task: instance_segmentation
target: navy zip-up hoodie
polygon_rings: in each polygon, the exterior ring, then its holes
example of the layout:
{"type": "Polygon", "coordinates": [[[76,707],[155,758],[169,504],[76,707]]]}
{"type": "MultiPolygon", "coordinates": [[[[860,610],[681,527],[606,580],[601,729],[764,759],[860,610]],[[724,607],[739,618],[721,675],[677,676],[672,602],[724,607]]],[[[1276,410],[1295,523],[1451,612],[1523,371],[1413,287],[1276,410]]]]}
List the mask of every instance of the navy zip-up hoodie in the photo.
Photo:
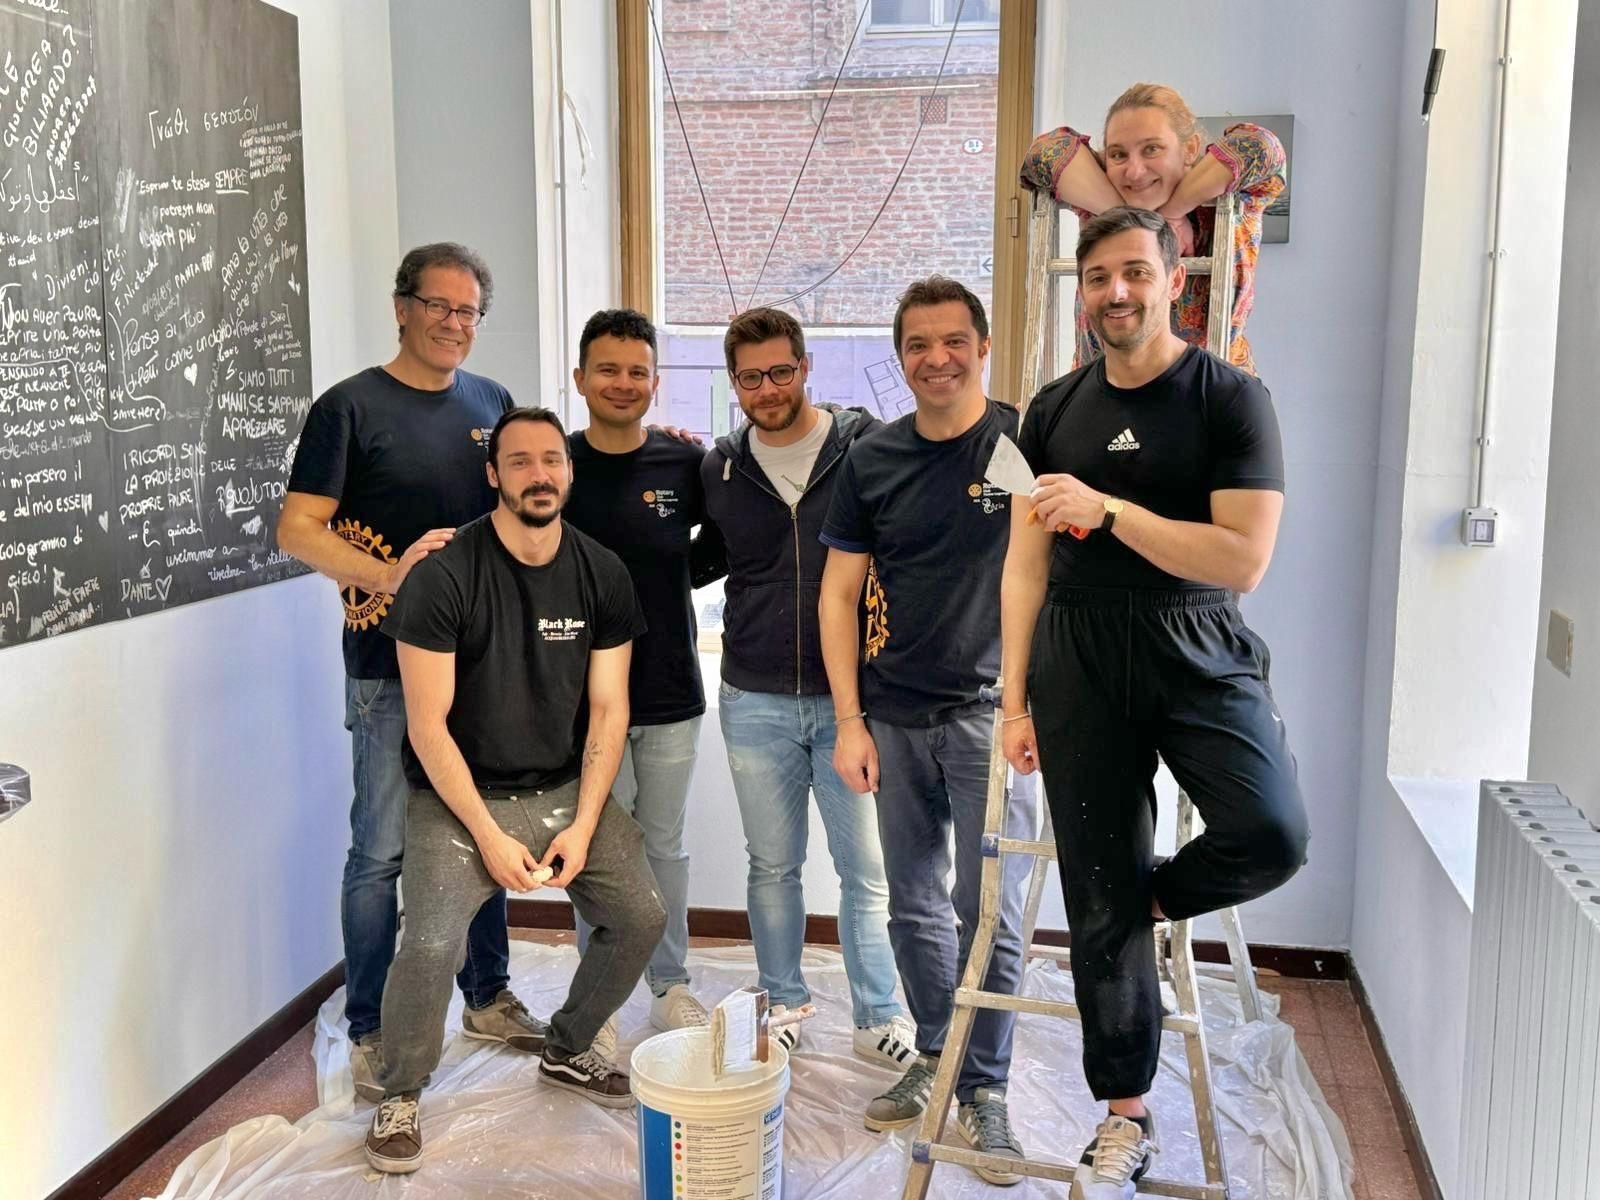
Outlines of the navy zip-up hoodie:
{"type": "Polygon", "coordinates": [[[818,539],[829,508],[840,462],[850,444],[884,425],[865,408],[818,405],[833,415],[832,425],[815,461],[805,492],[793,510],[781,498],[749,448],[750,423],[717,440],[701,466],[707,514],[717,526],[726,545],[728,569],[723,620],[722,679],[733,688],[753,692],[812,695],[830,692],[821,651],[817,600],[828,548],[818,539]]]}

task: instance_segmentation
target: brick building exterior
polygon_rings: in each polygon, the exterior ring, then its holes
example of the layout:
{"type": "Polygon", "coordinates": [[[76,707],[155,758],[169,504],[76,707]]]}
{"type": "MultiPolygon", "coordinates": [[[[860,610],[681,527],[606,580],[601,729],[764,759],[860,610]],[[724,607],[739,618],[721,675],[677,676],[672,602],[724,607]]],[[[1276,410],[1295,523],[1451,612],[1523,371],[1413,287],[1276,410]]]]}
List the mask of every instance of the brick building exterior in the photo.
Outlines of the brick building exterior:
{"type": "Polygon", "coordinates": [[[922,0],[921,5],[869,0],[667,0],[659,6],[671,91],[663,84],[663,226],[666,324],[724,326],[732,311],[792,296],[838,265],[871,225],[871,233],[844,268],[815,290],[786,306],[809,328],[889,325],[897,295],[910,279],[937,270],[956,276],[989,302],[998,35],[994,22],[999,0],[966,0],[955,41],[948,43],[948,25],[958,0],[922,0]],[[848,47],[844,71],[776,244],[772,239],[848,47]],[[885,23],[918,9],[947,25],[913,32],[885,23]],[[709,207],[733,289],[732,303],[705,212],[709,207]],[[873,5],[852,43],[861,3],[873,5]],[[932,86],[949,43],[949,55],[937,90],[932,86]],[[920,117],[924,125],[907,162],[920,117]]]}

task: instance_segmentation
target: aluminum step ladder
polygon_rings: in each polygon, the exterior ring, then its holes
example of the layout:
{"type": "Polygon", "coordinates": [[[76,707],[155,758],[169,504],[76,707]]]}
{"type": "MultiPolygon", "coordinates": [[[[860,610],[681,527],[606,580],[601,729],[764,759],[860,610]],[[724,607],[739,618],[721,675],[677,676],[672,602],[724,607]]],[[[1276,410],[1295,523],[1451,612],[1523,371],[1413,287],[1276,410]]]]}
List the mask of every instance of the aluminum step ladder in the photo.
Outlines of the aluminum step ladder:
{"type": "MultiPolygon", "coordinates": [[[[981,695],[995,706],[986,808],[979,918],[928,1103],[913,1140],[902,1200],[924,1200],[937,1162],[990,1169],[1070,1183],[1077,1164],[1030,1157],[1020,1161],[941,1141],[977,1012],[986,1008],[1080,1020],[1077,1005],[982,990],[1000,921],[1004,855],[1025,854],[1033,858],[1021,932],[1025,955],[1069,963],[1069,949],[1031,944],[1049,866],[1057,857],[1048,803],[1043,804],[1039,838],[1009,837],[1004,827],[1008,765],[1002,753],[1001,680],[981,695]]],[[[1160,974],[1171,982],[1177,1010],[1162,1017],[1162,1030],[1183,1035],[1206,1182],[1192,1183],[1146,1175],[1137,1186],[1140,1194],[1200,1200],[1229,1200],[1227,1173],[1215,1106],[1189,921],[1158,922],[1153,947],[1160,974]]],[[[1056,256],[1062,204],[1046,193],[1036,193],[1031,218],[1023,380],[1028,398],[1056,371],[1057,279],[1077,276],[1077,261],[1056,256]]],[[[1233,196],[1224,195],[1217,200],[1211,257],[1182,259],[1189,273],[1211,275],[1206,348],[1226,360],[1234,296],[1232,252],[1237,213],[1233,196]]],[[[1259,1019],[1262,1005],[1236,911],[1228,908],[1220,914],[1231,964],[1246,1020],[1259,1019]]],[[[1178,843],[1181,847],[1195,835],[1199,817],[1187,795],[1179,790],[1178,843]]]]}

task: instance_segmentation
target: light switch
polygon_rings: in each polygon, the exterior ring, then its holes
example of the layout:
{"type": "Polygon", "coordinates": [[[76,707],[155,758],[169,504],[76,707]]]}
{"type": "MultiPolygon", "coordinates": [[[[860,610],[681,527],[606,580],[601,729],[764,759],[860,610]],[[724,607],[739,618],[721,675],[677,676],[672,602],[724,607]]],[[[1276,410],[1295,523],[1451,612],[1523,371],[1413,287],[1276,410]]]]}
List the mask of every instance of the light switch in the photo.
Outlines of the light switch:
{"type": "Polygon", "coordinates": [[[1572,619],[1559,611],[1551,609],[1549,616],[1546,653],[1548,660],[1570,678],[1572,672],[1574,625],[1572,619]]]}

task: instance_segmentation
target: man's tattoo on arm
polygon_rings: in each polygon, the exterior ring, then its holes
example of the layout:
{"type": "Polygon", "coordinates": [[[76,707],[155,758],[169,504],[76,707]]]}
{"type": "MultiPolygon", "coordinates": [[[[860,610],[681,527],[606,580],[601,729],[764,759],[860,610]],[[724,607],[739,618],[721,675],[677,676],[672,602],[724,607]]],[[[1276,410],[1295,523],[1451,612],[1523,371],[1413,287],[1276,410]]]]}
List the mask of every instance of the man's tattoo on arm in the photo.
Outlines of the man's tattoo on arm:
{"type": "Polygon", "coordinates": [[[601,756],[602,749],[598,739],[590,738],[587,743],[582,758],[582,769],[586,771],[596,763],[601,756]]]}

